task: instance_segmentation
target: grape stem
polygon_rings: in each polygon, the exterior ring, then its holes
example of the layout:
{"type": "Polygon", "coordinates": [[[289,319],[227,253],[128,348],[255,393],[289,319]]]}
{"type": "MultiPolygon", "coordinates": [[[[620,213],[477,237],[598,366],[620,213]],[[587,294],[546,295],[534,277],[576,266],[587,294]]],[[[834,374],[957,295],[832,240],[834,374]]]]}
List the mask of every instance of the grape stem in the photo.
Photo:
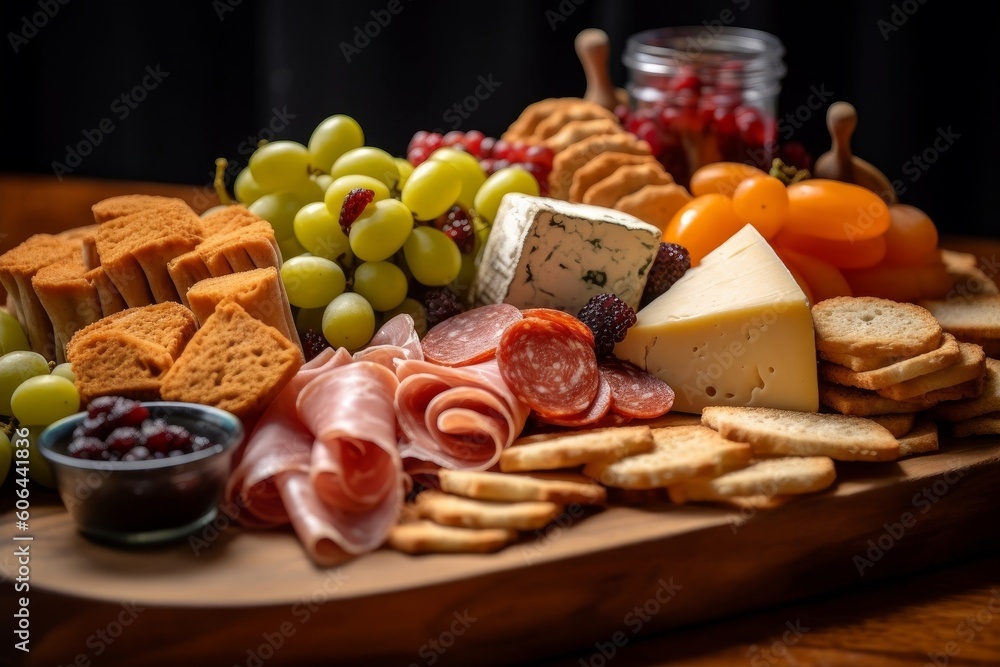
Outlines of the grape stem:
{"type": "Polygon", "coordinates": [[[810,178],[811,176],[808,170],[789,165],[784,164],[780,158],[774,158],[769,174],[774,177],[782,181],[786,186],[810,178]]]}
{"type": "Polygon", "coordinates": [[[4,422],[0,421],[0,431],[10,439],[13,435],[14,431],[14,422],[13,417],[10,422],[4,422]]]}
{"type": "Polygon", "coordinates": [[[225,175],[228,165],[228,161],[221,157],[216,159],[215,163],[216,169],[215,176],[213,184],[220,203],[229,206],[236,202],[230,197],[226,188],[225,179],[225,175]]]}

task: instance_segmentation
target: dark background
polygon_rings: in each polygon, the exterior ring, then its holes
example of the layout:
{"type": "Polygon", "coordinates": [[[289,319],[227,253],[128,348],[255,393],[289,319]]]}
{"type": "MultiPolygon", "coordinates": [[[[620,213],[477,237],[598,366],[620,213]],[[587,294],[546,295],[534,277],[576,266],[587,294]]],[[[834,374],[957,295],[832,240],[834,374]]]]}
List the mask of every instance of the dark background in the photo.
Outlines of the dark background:
{"type": "Polygon", "coordinates": [[[903,185],[902,200],[925,209],[943,232],[997,236],[998,147],[998,40],[994,35],[997,5],[921,0],[815,2],[764,0],[668,1],[550,0],[480,3],[456,1],[399,0],[403,9],[348,63],[341,47],[390,0],[340,2],[239,0],[168,2],[3,1],[0,5],[0,74],[2,81],[0,171],[53,174],[53,162],[67,163],[68,152],[106,119],[113,127],[69,175],[209,185],[215,157],[223,156],[243,167],[251,146],[271,123],[282,127],[276,136],[306,142],[314,126],[329,114],[346,113],[361,122],[367,142],[401,156],[416,129],[451,128],[443,114],[475,90],[481,75],[501,84],[459,128],[498,136],[528,103],[547,97],[582,95],[586,84],[572,44],[580,29],[599,26],[610,34],[612,75],[619,86],[626,82],[620,58],[628,34],[667,25],[701,25],[734,16],[733,25],[767,30],[784,41],[788,68],[779,102],[779,116],[805,105],[813,88],[832,92],[832,98],[792,133],[815,157],[829,148],[824,107],[836,99],[852,102],[860,113],[852,148],[903,185]],[[168,74],[132,110],[115,100],[141,83],[148,67],[168,74]],[[940,132],[958,136],[943,152],[933,147],[940,132]],[[926,151],[934,163],[919,167],[912,159],[926,151]]]}

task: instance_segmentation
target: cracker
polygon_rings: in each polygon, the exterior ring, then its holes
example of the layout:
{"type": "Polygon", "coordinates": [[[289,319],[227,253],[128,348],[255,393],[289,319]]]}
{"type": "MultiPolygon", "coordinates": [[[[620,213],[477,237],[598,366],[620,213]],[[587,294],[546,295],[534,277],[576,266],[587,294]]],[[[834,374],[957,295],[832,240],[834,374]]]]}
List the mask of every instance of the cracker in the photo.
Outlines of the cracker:
{"type": "MultiPolygon", "coordinates": [[[[617,120],[604,117],[581,120],[570,120],[563,125],[554,133],[544,139],[541,144],[552,150],[553,154],[559,153],[578,141],[593,135],[602,134],[613,134],[619,132],[625,132],[617,120]]],[[[541,132],[541,125],[538,131],[541,132]]]]}
{"type": "Polygon", "coordinates": [[[520,438],[502,453],[498,463],[502,472],[512,472],[569,468],[597,461],[616,460],[624,456],[651,450],[654,445],[651,429],[647,426],[625,426],[600,429],[537,435],[520,438]]]}
{"type": "Polygon", "coordinates": [[[547,98],[528,105],[514,121],[503,134],[501,138],[507,141],[521,141],[533,135],[537,126],[559,108],[567,104],[569,100],[582,98],[547,98]]]}
{"type": "Polygon", "coordinates": [[[962,438],[968,437],[988,435],[996,435],[1000,434],[1000,412],[994,412],[960,421],[953,422],[951,425],[951,435],[962,438]]]}
{"type": "Polygon", "coordinates": [[[819,365],[819,373],[822,378],[840,384],[871,390],[877,390],[907,381],[959,363],[962,357],[962,353],[958,340],[951,334],[943,333],[941,345],[937,349],[878,368],[866,371],[855,371],[832,361],[822,361],[819,365]]]}
{"type": "Polygon", "coordinates": [[[939,322],[943,330],[953,333],[960,340],[970,337],[982,339],[993,339],[1000,338],[1000,295],[983,294],[975,296],[919,301],[920,305],[928,309],[939,322]]]}
{"type": "Polygon", "coordinates": [[[603,462],[588,464],[584,469],[584,473],[608,486],[636,489],[647,489],[667,486],[689,479],[715,476],[748,465],[751,458],[751,449],[749,445],[728,440],[712,429],[701,425],[692,425],[653,429],[654,449],[648,452],[628,456],[613,462],[603,462]]]}
{"type": "Polygon", "coordinates": [[[583,195],[594,185],[623,166],[657,162],[656,158],[650,154],[633,154],[612,151],[600,154],[581,167],[574,173],[568,196],[570,202],[582,202],[583,195]]]}
{"type": "MultiPolygon", "coordinates": [[[[961,357],[959,361],[947,367],[895,384],[876,389],[876,393],[895,400],[907,400],[939,390],[950,388],[967,382],[984,378],[986,370],[986,356],[981,346],[969,343],[959,343],[961,357]]],[[[950,394],[942,397],[942,399],[951,398],[950,394]]]]}
{"type": "Polygon", "coordinates": [[[931,410],[930,414],[933,418],[945,421],[962,421],[1000,411],[1000,360],[987,357],[983,387],[979,395],[971,399],[942,402],[938,404],[931,410]]]}
{"type": "Polygon", "coordinates": [[[665,185],[673,183],[673,179],[658,162],[623,166],[594,185],[583,194],[583,203],[610,208],[621,198],[636,191],[646,184],[656,184],[665,185]]]}
{"type": "Polygon", "coordinates": [[[853,297],[841,296],[823,300],[812,306],[817,351],[863,355],[912,357],[935,349],[940,346],[943,331],[941,326],[930,311],[914,304],[873,297],[853,297]]]}
{"type": "Polygon", "coordinates": [[[712,479],[696,479],[668,487],[671,501],[679,504],[691,501],[718,501],[738,497],[768,497],[803,494],[817,492],[830,487],[837,477],[833,460],[824,456],[801,457],[795,456],[761,460],[745,468],[727,473],[712,479]]]}
{"type": "Polygon", "coordinates": [[[862,416],[883,415],[901,413],[912,413],[930,408],[938,403],[938,399],[925,395],[909,401],[899,401],[879,395],[873,391],[864,390],[822,381],[818,384],[820,404],[845,415],[862,416]]]}
{"type": "Polygon", "coordinates": [[[518,530],[535,530],[545,526],[558,516],[562,510],[561,506],[555,503],[544,501],[501,502],[473,499],[428,489],[418,495],[414,505],[419,516],[443,525],[473,528],[494,528],[518,530]]]}
{"type": "Polygon", "coordinates": [[[674,216],[682,207],[694,198],[684,186],[674,183],[672,184],[647,184],[636,191],[622,197],[615,202],[613,207],[617,210],[634,216],[663,230],[664,231],[674,216]]]}
{"type": "Polygon", "coordinates": [[[828,414],[756,407],[708,406],[702,410],[702,420],[704,424],[719,431],[724,437],[751,445],[755,454],[773,456],[824,456],[843,461],[878,461],[893,460],[899,457],[899,444],[889,431],[870,419],[839,414],[828,414]]]}
{"type": "Polygon", "coordinates": [[[518,531],[503,529],[475,529],[441,525],[430,521],[424,520],[399,524],[393,527],[388,536],[387,546],[400,551],[411,554],[440,553],[485,553],[497,551],[518,538],[518,531]]]}
{"type": "Polygon", "coordinates": [[[578,475],[561,477],[554,474],[550,476],[500,473],[496,472],[441,469],[438,474],[441,490],[450,493],[480,500],[511,502],[528,501],[542,501],[560,504],[603,505],[607,500],[606,489],[588,478],[578,475]]]}
{"type": "Polygon", "coordinates": [[[901,457],[922,453],[937,451],[939,447],[939,436],[937,424],[931,420],[922,420],[906,434],[899,439],[901,457]]]}
{"type": "Polygon", "coordinates": [[[620,152],[641,155],[653,155],[650,145],[628,133],[616,133],[591,136],[576,143],[555,155],[549,176],[550,196],[559,199],[567,199],[576,171],[592,159],[605,152],[620,152]]]}
{"type": "Polygon", "coordinates": [[[895,414],[873,415],[868,417],[888,430],[892,435],[898,439],[908,433],[913,427],[916,420],[916,413],[897,413],[895,414]]]}
{"type": "Polygon", "coordinates": [[[533,141],[542,142],[558,133],[567,125],[575,121],[600,120],[608,120],[614,123],[615,131],[623,131],[616,115],[611,111],[596,103],[582,99],[567,99],[564,103],[553,109],[549,115],[538,123],[534,130],[526,139],[533,141]]]}

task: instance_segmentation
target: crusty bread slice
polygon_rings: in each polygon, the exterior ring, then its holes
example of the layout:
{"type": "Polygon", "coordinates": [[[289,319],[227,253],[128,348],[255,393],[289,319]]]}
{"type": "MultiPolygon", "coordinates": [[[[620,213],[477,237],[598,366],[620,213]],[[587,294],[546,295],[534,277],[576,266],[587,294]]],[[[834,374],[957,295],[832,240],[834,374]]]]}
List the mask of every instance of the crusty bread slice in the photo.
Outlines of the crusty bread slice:
{"type": "Polygon", "coordinates": [[[103,267],[99,266],[86,272],[85,277],[94,287],[98,295],[101,306],[102,315],[107,316],[129,308],[118,289],[111,280],[103,267]]]}
{"type": "Polygon", "coordinates": [[[88,271],[81,257],[47,266],[39,270],[31,281],[32,287],[50,320],[53,328],[55,351],[55,362],[60,363],[66,361],[66,347],[73,335],[80,329],[93,323],[102,317],[101,303],[96,287],[85,278],[88,271]]]}
{"type": "Polygon", "coordinates": [[[716,431],[701,424],[653,429],[654,449],[648,452],[631,455],[615,461],[605,461],[588,464],[584,469],[585,474],[607,486],[635,489],[645,489],[663,487],[688,479],[714,477],[728,471],[744,467],[750,463],[752,451],[749,445],[724,438],[716,431]]]}
{"type": "Polygon", "coordinates": [[[188,306],[187,295],[191,287],[200,281],[213,277],[212,273],[206,265],[204,259],[197,249],[172,258],[167,264],[167,269],[182,303],[188,306]]]}
{"type": "Polygon", "coordinates": [[[950,428],[952,436],[964,438],[967,437],[991,435],[1000,435],[1000,411],[998,411],[959,421],[956,421],[950,424],[950,428]]]}
{"type": "Polygon", "coordinates": [[[250,224],[219,232],[203,241],[198,247],[197,251],[212,276],[227,275],[231,273],[267,267],[281,268],[281,255],[270,223],[259,219],[250,224]]]}
{"type": "Polygon", "coordinates": [[[821,381],[819,385],[820,404],[842,414],[866,417],[874,415],[881,415],[901,413],[912,413],[927,409],[937,404],[941,400],[929,395],[923,395],[911,400],[899,401],[879,395],[875,392],[821,381]]]}
{"type": "Polygon", "coordinates": [[[846,415],[804,412],[758,407],[710,406],[702,410],[702,423],[718,431],[726,438],[750,444],[755,455],[778,456],[826,456],[837,460],[852,461],[881,461],[897,459],[899,455],[899,444],[889,431],[870,419],[846,415]]]}
{"type": "Polygon", "coordinates": [[[982,347],[974,344],[966,343],[959,343],[961,359],[947,367],[894,384],[876,389],[876,393],[895,400],[909,400],[930,392],[956,386],[973,380],[981,382],[986,373],[986,357],[982,347]]]}
{"type": "Polygon", "coordinates": [[[494,552],[517,539],[519,533],[512,529],[476,529],[441,525],[428,520],[421,520],[397,524],[391,529],[386,544],[390,548],[409,554],[442,553],[483,553],[494,552]]]}
{"type": "Polygon", "coordinates": [[[220,209],[209,214],[202,218],[206,238],[233,231],[262,220],[243,206],[238,204],[233,204],[220,209]]]}
{"type": "Polygon", "coordinates": [[[867,417],[887,429],[894,437],[899,438],[910,432],[913,427],[916,420],[916,413],[897,413],[893,414],[873,415],[867,417]]]}
{"type": "Polygon", "coordinates": [[[1000,411],[1000,360],[987,357],[986,362],[986,370],[982,390],[978,396],[971,399],[947,401],[939,403],[931,409],[930,416],[938,420],[954,422],[966,420],[1000,411]]]}
{"type": "Polygon", "coordinates": [[[960,340],[970,337],[989,339],[1000,338],[1000,295],[987,294],[967,297],[957,296],[949,299],[927,300],[918,302],[936,317],[943,330],[953,333],[960,340]]]}
{"type": "Polygon", "coordinates": [[[198,321],[203,324],[214,312],[219,303],[232,298],[252,316],[277,329],[296,346],[300,346],[300,342],[289,302],[277,269],[272,266],[205,279],[196,283],[187,293],[187,300],[198,321]]]}
{"type": "Polygon", "coordinates": [[[939,447],[939,434],[937,425],[933,420],[925,419],[916,424],[907,434],[899,438],[901,456],[907,456],[915,454],[937,451],[939,447]]]}
{"type": "Polygon", "coordinates": [[[95,331],[68,348],[67,357],[73,368],[76,387],[83,403],[104,395],[122,396],[138,400],[154,400],[160,397],[159,391],[162,378],[174,361],[170,354],[161,346],[120,331],[95,331]]]}
{"type": "Polygon", "coordinates": [[[441,525],[483,529],[488,528],[495,528],[517,530],[536,530],[544,527],[557,517],[562,510],[560,505],[546,501],[518,501],[512,502],[475,499],[433,490],[425,490],[418,495],[415,502],[415,509],[419,517],[429,519],[441,525]]]}
{"type": "Polygon", "coordinates": [[[827,298],[813,305],[812,313],[816,337],[816,348],[821,351],[857,355],[912,357],[939,348],[943,329],[930,311],[914,304],[873,297],[844,297],[827,298]]]}
{"type": "Polygon", "coordinates": [[[67,352],[72,354],[73,348],[87,344],[86,339],[94,334],[111,332],[125,334],[155,345],[161,348],[174,360],[178,358],[197,330],[197,323],[193,313],[187,308],[175,302],[164,303],[127,309],[102,318],[78,331],[69,342],[67,352]]]}
{"type": "Polygon", "coordinates": [[[251,316],[238,304],[231,300],[220,304],[213,315],[207,319],[163,378],[161,394],[164,399],[201,403],[227,410],[242,418],[248,418],[263,410],[298,370],[302,363],[301,351],[276,329],[251,316]]]}
{"type": "Polygon", "coordinates": [[[943,333],[941,343],[937,349],[867,371],[856,371],[831,361],[821,361],[819,365],[819,373],[821,377],[832,382],[864,389],[875,390],[906,381],[958,363],[961,359],[961,351],[958,340],[950,333],[943,333]]]}
{"type": "Polygon", "coordinates": [[[670,499],[677,504],[692,501],[719,501],[734,497],[770,497],[817,492],[827,488],[837,479],[833,459],[821,456],[800,457],[796,456],[761,460],[741,469],[727,473],[711,479],[696,479],[669,486],[670,499]]]}
{"type": "Polygon", "coordinates": [[[133,194],[109,197],[91,206],[96,223],[100,224],[120,217],[157,209],[166,210],[180,210],[189,209],[188,205],[182,200],[178,198],[153,195],[133,194]]]}

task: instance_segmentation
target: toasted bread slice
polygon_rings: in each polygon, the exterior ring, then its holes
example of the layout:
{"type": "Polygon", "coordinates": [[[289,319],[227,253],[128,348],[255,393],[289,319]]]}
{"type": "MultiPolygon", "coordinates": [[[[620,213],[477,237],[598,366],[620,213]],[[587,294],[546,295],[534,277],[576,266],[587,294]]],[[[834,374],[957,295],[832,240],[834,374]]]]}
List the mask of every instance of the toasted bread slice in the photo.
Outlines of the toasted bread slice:
{"type": "Polygon", "coordinates": [[[894,384],[876,389],[876,393],[895,400],[909,400],[936,390],[941,390],[972,381],[982,383],[986,372],[986,356],[981,346],[969,343],[959,343],[961,357],[959,361],[947,367],[894,384]]]}
{"type": "Polygon", "coordinates": [[[916,424],[908,433],[899,438],[901,456],[907,456],[935,451],[939,449],[939,434],[937,425],[933,420],[925,419],[916,424]]]}
{"type": "Polygon", "coordinates": [[[500,455],[499,466],[502,472],[515,472],[569,468],[594,462],[616,460],[630,454],[649,451],[654,447],[652,431],[648,426],[624,426],[526,436],[519,438],[500,455]]]}
{"type": "Polygon", "coordinates": [[[495,552],[518,538],[518,531],[511,529],[478,529],[449,526],[444,526],[428,520],[420,520],[396,525],[391,530],[386,543],[388,547],[409,554],[442,553],[482,553],[495,552]]]}
{"type": "Polygon", "coordinates": [[[1000,338],[1000,295],[981,295],[969,297],[958,297],[947,299],[921,301],[920,305],[932,313],[944,330],[954,334],[960,341],[968,338],[993,339],[1000,338]]]}
{"type": "Polygon", "coordinates": [[[85,275],[86,280],[92,284],[97,292],[101,306],[102,315],[107,316],[129,308],[118,289],[108,276],[103,267],[98,266],[88,271],[85,275]]]}
{"type": "Polygon", "coordinates": [[[87,338],[98,333],[116,332],[137,338],[161,348],[174,360],[178,358],[197,330],[197,323],[193,313],[185,307],[175,302],[164,303],[127,309],[102,318],[78,331],[72,338],[67,347],[67,354],[72,355],[76,347],[86,345],[87,338]]]}
{"type": "Polygon", "coordinates": [[[865,418],[845,415],[804,412],[757,407],[709,406],[702,410],[702,423],[719,431],[724,437],[751,445],[755,455],[778,456],[825,456],[842,461],[878,461],[893,460],[899,457],[899,442],[889,431],[874,421],[865,418]]]}
{"type": "Polygon", "coordinates": [[[418,494],[415,503],[415,508],[419,517],[429,519],[441,525],[458,526],[469,528],[494,528],[518,530],[536,530],[544,527],[557,517],[562,510],[560,505],[546,501],[495,501],[476,499],[430,490],[418,494]]]}
{"type": "Polygon", "coordinates": [[[67,357],[72,366],[75,378],[74,382],[84,404],[99,396],[122,396],[138,400],[157,400],[160,396],[161,379],[175,361],[164,347],[120,331],[107,330],[94,332],[68,347],[67,357]]]}
{"type": "Polygon", "coordinates": [[[859,389],[822,381],[819,385],[820,404],[842,414],[862,417],[901,413],[912,413],[931,408],[941,400],[928,395],[923,395],[911,400],[901,401],[882,396],[873,391],[859,389]]]}
{"type": "Polygon", "coordinates": [[[229,300],[220,304],[187,345],[181,355],[163,378],[160,392],[164,399],[201,403],[227,410],[242,418],[254,416],[265,408],[302,365],[301,351],[276,329],[251,316],[235,301],[229,300]]]}
{"type": "Polygon", "coordinates": [[[939,348],[943,330],[930,311],[914,304],[873,297],[833,297],[816,303],[812,308],[817,350],[836,353],[858,355],[912,357],[939,348]]]}
{"type": "Polygon", "coordinates": [[[565,505],[603,505],[607,499],[606,488],[581,475],[547,476],[543,473],[535,474],[519,474],[477,471],[441,469],[438,474],[442,491],[458,495],[484,500],[512,502],[525,501],[545,501],[565,505]]]}
{"type": "Polygon", "coordinates": [[[181,210],[190,209],[186,202],[178,198],[152,195],[133,194],[111,197],[103,200],[93,205],[92,210],[95,220],[99,224],[118,218],[134,214],[156,210],[181,210]]]}
{"type": "Polygon", "coordinates": [[[236,230],[242,227],[250,226],[262,219],[252,213],[244,206],[237,204],[233,204],[217,210],[202,218],[206,238],[236,230]]]}
{"type": "Polygon", "coordinates": [[[916,421],[916,413],[897,413],[895,414],[873,415],[867,417],[885,428],[897,439],[905,435],[911,431],[916,421]]]}
{"type": "Polygon", "coordinates": [[[837,478],[834,463],[829,457],[815,456],[799,457],[799,456],[761,460],[747,467],[709,479],[697,479],[670,486],[669,493],[672,501],[679,504],[691,501],[720,501],[735,497],[767,498],[792,494],[803,494],[821,491],[831,486],[837,478]]]}
{"type": "Polygon", "coordinates": [[[233,273],[268,267],[281,268],[281,257],[272,226],[266,221],[258,219],[252,223],[221,231],[203,241],[196,249],[212,277],[216,277],[233,273]]]}
{"type": "Polygon", "coordinates": [[[88,272],[80,257],[70,261],[60,262],[40,269],[31,282],[33,289],[51,321],[54,333],[55,359],[58,364],[66,361],[66,347],[73,336],[78,330],[95,322],[102,317],[101,303],[96,287],[85,277],[88,272]]]}
{"type": "Polygon", "coordinates": [[[939,403],[930,410],[930,416],[938,420],[954,422],[967,420],[1000,411],[1000,360],[986,357],[986,370],[982,390],[978,396],[970,399],[949,401],[939,403]]]}
{"type": "Polygon", "coordinates": [[[950,426],[950,431],[953,436],[962,438],[978,436],[996,435],[1000,434],[1000,412],[993,412],[959,421],[952,422],[950,426]]]}
{"type": "Polygon", "coordinates": [[[898,361],[889,365],[867,371],[855,371],[836,363],[821,361],[819,365],[820,377],[835,383],[871,390],[876,390],[899,384],[941,369],[955,365],[961,361],[962,353],[958,342],[953,335],[944,332],[941,344],[937,349],[898,361]]]}

